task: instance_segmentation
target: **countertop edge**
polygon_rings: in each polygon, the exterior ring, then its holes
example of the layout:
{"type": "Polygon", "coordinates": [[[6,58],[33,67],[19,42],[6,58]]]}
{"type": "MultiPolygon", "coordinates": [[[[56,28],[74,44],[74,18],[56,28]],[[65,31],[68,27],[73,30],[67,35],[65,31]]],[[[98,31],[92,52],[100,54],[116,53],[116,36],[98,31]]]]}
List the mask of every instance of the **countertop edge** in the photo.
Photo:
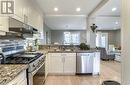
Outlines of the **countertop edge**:
{"type": "Polygon", "coordinates": [[[87,51],[82,50],[80,51],[48,51],[48,53],[89,53],[100,52],[100,50],[85,50],[87,51]]]}
{"type": "Polygon", "coordinates": [[[21,73],[25,70],[28,69],[29,66],[25,64],[1,64],[0,66],[5,66],[6,65],[7,66],[15,65],[15,66],[23,65],[25,67],[21,68],[21,71],[18,72],[16,75],[14,75],[13,77],[11,77],[11,79],[9,79],[6,81],[5,82],[4,81],[0,83],[0,85],[3,85],[3,84],[5,85],[11,82],[14,79],[21,73]],[[4,82],[4,83],[3,83],[4,82]]]}

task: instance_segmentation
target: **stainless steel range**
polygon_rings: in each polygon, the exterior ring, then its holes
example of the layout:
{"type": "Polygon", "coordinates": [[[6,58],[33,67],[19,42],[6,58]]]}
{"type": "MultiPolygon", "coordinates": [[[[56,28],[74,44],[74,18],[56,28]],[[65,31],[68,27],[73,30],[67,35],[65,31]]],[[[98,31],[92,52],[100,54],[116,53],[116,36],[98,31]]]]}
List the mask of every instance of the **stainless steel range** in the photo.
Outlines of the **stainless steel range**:
{"type": "Polygon", "coordinates": [[[41,82],[41,84],[44,83],[45,79],[45,55],[41,53],[32,52],[30,53],[24,52],[24,47],[22,46],[9,46],[5,47],[1,47],[0,50],[1,57],[2,61],[1,59],[1,64],[28,64],[29,66],[27,73],[28,85],[37,85],[36,82],[41,82]]]}

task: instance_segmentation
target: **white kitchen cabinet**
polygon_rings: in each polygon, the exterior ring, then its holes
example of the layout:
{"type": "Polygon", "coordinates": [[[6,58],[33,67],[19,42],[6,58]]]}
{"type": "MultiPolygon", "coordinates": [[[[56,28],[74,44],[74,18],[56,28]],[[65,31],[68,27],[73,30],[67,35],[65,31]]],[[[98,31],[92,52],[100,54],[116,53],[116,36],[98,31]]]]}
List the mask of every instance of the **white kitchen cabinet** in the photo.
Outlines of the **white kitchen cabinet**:
{"type": "Polygon", "coordinates": [[[10,16],[12,17],[27,24],[28,24],[33,27],[39,30],[40,33],[42,28],[43,30],[43,14],[40,9],[36,6],[34,2],[27,0],[14,0],[15,2],[15,10],[14,15],[10,16]]]}
{"type": "Polygon", "coordinates": [[[71,74],[75,74],[76,72],[76,53],[66,53],[62,55],[65,57],[64,68],[64,73],[71,74]]]}
{"type": "Polygon", "coordinates": [[[45,76],[46,78],[49,72],[49,62],[50,58],[49,60],[50,56],[49,58],[50,54],[47,53],[46,55],[45,66],[45,76]]]}
{"type": "Polygon", "coordinates": [[[6,35],[6,32],[9,32],[9,17],[7,16],[0,16],[0,35],[6,35]]]}
{"type": "Polygon", "coordinates": [[[9,31],[9,22],[8,24],[9,17],[0,17],[0,31],[7,32],[9,31]]]}
{"type": "Polygon", "coordinates": [[[6,85],[27,85],[27,84],[26,71],[26,70],[21,73],[15,78],[10,82],[6,85]]]}
{"type": "Polygon", "coordinates": [[[27,80],[23,80],[23,82],[22,80],[20,84],[17,85],[27,85],[27,80]]]}
{"type": "Polygon", "coordinates": [[[14,16],[11,16],[14,18],[18,20],[23,22],[24,20],[23,12],[25,9],[24,5],[25,6],[24,4],[25,0],[14,0],[15,3],[14,8],[15,8],[14,11],[14,16]]]}
{"type": "Polygon", "coordinates": [[[100,73],[100,52],[95,52],[93,58],[93,75],[99,75],[100,73]]]}
{"type": "Polygon", "coordinates": [[[15,9],[14,16],[13,17],[20,21],[25,23],[28,24],[29,11],[30,12],[32,13],[29,14],[33,13],[29,10],[31,9],[29,8],[33,9],[33,5],[30,3],[33,3],[27,0],[14,0],[15,2],[15,9]]]}
{"type": "MultiPolygon", "coordinates": [[[[35,28],[39,30],[39,32],[43,32],[43,14],[39,7],[37,7],[35,2],[28,0],[14,0],[14,14],[10,15],[9,16],[18,20],[25,23],[30,25],[35,28]]],[[[3,30],[5,26],[2,25],[0,21],[0,29],[2,29],[3,30]]],[[[6,28],[4,31],[7,30],[6,28]]],[[[2,22],[3,24],[3,21],[2,22]]]]}
{"type": "Polygon", "coordinates": [[[50,54],[49,56],[50,60],[49,58],[50,61],[49,66],[49,73],[52,74],[75,74],[76,72],[76,53],[48,53],[50,54]]]}
{"type": "Polygon", "coordinates": [[[62,58],[61,53],[53,53],[50,55],[50,59],[49,70],[50,73],[55,73],[53,74],[58,73],[63,73],[63,56],[62,58]]]}

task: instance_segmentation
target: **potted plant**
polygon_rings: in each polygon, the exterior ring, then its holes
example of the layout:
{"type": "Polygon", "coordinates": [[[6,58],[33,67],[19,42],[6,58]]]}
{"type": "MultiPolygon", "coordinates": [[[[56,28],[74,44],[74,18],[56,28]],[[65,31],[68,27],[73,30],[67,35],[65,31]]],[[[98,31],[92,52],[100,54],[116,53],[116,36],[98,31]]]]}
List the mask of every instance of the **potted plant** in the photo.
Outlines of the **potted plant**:
{"type": "Polygon", "coordinates": [[[83,50],[90,50],[90,47],[84,43],[81,43],[79,46],[80,49],[83,50]]]}

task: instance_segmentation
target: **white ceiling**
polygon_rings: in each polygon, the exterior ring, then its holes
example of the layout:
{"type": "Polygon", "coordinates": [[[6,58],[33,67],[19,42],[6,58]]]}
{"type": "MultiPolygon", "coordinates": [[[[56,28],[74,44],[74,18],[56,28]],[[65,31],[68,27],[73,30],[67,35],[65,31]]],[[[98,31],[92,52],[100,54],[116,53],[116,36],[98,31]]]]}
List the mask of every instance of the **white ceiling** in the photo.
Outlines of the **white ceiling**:
{"type": "Polygon", "coordinates": [[[97,15],[100,16],[119,16],[121,12],[121,0],[109,0],[102,8],[98,10],[97,15]],[[113,12],[112,9],[113,8],[117,8],[117,10],[113,12]]]}
{"type": "Polygon", "coordinates": [[[45,24],[51,28],[51,29],[56,30],[85,30],[86,28],[86,16],[81,16],[77,15],[73,16],[75,15],[69,16],[65,15],[67,16],[46,16],[45,21],[46,19],[45,24]]]}
{"type": "Polygon", "coordinates": [[[121,14],[121,0],[109,0],[101,9],[100,8],[96,14],[97,18],[96,19],[96,24],[99,28],[97,29],[107,30],[111,30],[120,29],[121,27],[120,12],[121,14]],[[117,8],[117,10],[116,11],[112,11],[112,8],[117,8]],[[115,23],[118,22],[118,24],[115,23]]]}
{"type": "Polygon", "coordinates": [[[97,25],[99,30],[115,30],[120,29],[121,25],[120,21],[120,17],[97,17],[96,20],[96,25],[97,25]]]}
{"type": "Polygon", "coordinates": [[[37,0],[38,4],[40,5],[44,12],[46,16],[45,18],[45,22],[51,29],[56,30],[85,30],[86,28],[86,18],[89,13],[99,4],[101,0],[37,0]],[[76,8],[79,7],[81,8],[81,11],[80,12],[76,12],[76,8]],[[53,9],[56,7],[59,8],[59,11],[55,12],[53,9]]]}
{"type": "Polygon", "coordinates": [[[97,4],[98,6],[98,3],[102,0],[36,0],[39,4],[43,10],[46,15],[86,15],[90,13],[96,6],[97,4]],[[81,8],[81,12],[78,13],[75,11],[77,7],[80,7],[81,8]],[[56,7],[60,9],[59,10],[58,12],[55,12],[53,9],[56,7]]]}
{"type": "MultiPolygon", "coordinates": [[[[46,15],[45,20],[46,25],[50,27],[51,29],[56,30],[85,30],[86,28],[86,18],[87,16],[102,0],[36,0],[40,6],[43,10],[45,14],[46,15]],[[76,8],[79,7],[81,8],[81,10],[80,12],[76,12],[76,8]],[[59,11],[55,12],[54,9],[55,7],[59,8],[59,11]]],[[[121,2],[121,0],[109,0],[103,7],[96,12],[96,16],[97,16],[96,20],[96,24],[98,27],[98,29],[105,30],[111,30],[120,29],[121,25],[119,24],[121,23],[120,20],[121,2]],[[113,12],[112,13],[112,8],[117,8],[117,10],[113,12]],[[114,24],[117,22],[118,22],[118,24],[114,24]]]]}

